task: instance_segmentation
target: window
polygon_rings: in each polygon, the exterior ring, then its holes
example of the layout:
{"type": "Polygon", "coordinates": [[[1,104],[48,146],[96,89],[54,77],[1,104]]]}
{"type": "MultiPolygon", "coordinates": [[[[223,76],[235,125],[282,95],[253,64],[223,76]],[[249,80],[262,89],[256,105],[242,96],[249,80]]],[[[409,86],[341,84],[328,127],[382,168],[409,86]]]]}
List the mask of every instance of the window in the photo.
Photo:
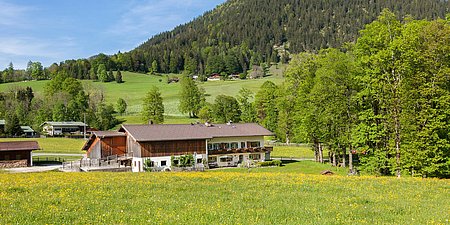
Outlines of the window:
{"type": "Polygon", "coordinates": [[[215,150],[213,148],[213,144],[208,144],[208,150],[215,150]]]}
{"type": "Polygon", "coordinates": [[[260,142],[248,142],[248,146],[249,148],[253,148],[260,147],[260,142]]]}
{"type": "Polygon", "coordinates": [[[197,164],[201,164],[202,163],[202,159],[200,158],[197,159],[197,164]]]}
{"type": "Polygon", "coordinates": [[[229,149],[230,147],[230,143],[221,143],[220,146],[221,144],[221,148],[219,149],[229,149]]]}
{"type": "Polygon", "coordinates": [[[161,161],[161,166],[166,166],[167,165],[167,161],[161,161]]]}
{"type": "Polygon", "coordinates": [[[179,160],[178,159],[174,159],[173,162],[174,166],[179,165],[179,160]]]}
{"type": "Polygon", "coordinates": [[[231,162],[233,158],[231,157],[233,156],[225,156],[220,158],[220,162],[231,162]]]}
{"type": "Polygon", "coordinates": [[[241,148],[245,148],[246,146],[245,142],[241,142],[241,148]]]}
{"type": "Polygon", "coordinates": [[[208,162],[217,162],[217,157],[215,156],[209,156],[208,158],[208,162]]]}
{"type": "Polygon", "coordinates": [[[238,147],[238,142],[233,142],[232,144],[231,142],[231,147],[232,149],[236,149],[240,147],[238,147]]]}
{"type": "Polygon", "coordinates": [[[250,154],[249,157],[250,159],[255,160],[260,160],[261,159],[261,155],[259,154],[250,154]]]}
{"type": "Polygon", "coordinates": [[[219,150],[220,148],[220,144],[219,143],[216,143],[212,144],[213,146],[212,150],[219,150]]]}

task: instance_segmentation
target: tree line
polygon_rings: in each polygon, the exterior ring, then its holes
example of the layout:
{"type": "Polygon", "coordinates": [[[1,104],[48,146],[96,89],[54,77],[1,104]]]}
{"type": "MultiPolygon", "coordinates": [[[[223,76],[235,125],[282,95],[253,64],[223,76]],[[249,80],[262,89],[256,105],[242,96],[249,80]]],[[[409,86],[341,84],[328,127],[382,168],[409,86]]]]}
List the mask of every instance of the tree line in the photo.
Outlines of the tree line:
{"type": "Polygon", "coordinates": [[[27,125],[31,126],[37,131],[43,129],[39,126],[46,121],[84,121],[92,127],[101,130],[109,130],[121,122],[116,117],[117,113],[123,113],[126,109],[126,103],[123,99],[119,99],[116,107],[110,104],[104,104],[104,93],[97,88],[87,86],[85,89],[80,81],[63,72],[59,72],[53,79],[44,86],[44,94],[36,97],[31,87],[12,87],[7,91],[0,93],[0,118],[5,118],[6,122],[5,130],[0,132],[10,136],[21,136],[20,125],[27,125]]]}
{"type": "MultiPolygon", "coordinates": [[[[446,20],[440,19],[431,21],[406,18],[400,21],[395,14],[385,9],[378,18],[361,30],[361,37],[353,44],[340,49],[330,48],[321,50],[317,53],[305,52],[294,55],[285,74],[286,80],[282,85],[278,86],[269,81],[265,82],[257,93],[253,94],[245,88],[241,89],[237,97],[218,95],[213,103],[206,103],[203,92],[188,76],[183,77],[180,104],[180,111],[205,121],[220,123],[230,122],[257,122],[276,133],[277,138],[285,142],[312,143],[318,160],[323,161],[323,149],[328,148],[332,165],[349,166],[352,173],[356,172],[353,163],[353,157],[359,157],[358,169],[370,174],[399,176],[404,173],[415,176],[450,177],[450,57],[450,14],[446,20]]],[[[162,106],[162,98],[158,99],[162,106]]]]}
{"type": "Polygon", "coordinates": [[[287,80],[278,89],[275,111],[273,117],[264,105],[256,102],[256,108],[266,109],[257,115],[264,126],[277,133],[278,138],[287,141],[313,143],[314,148],[319,157],[323,148],[329,148],[330,157],[333,164],[349,165],[353,171],[352,156],[358,156],[360,161],[360,169],[371,174],[386,175],[410,174],[416,176],[449,177],[450,173],[450,59],[447,55],[450,51],[450,14],[446,20],[440,19],[431,21],[423,20],[414,20],[409,17],[401,20],[389,10],[384,10],[378,18],[360,31],[361,35],[354,44],[338,49],[324,49],[317,53],[305,52],[294,56],[285,74],[287,80]],[[271,120],[276,121],[276,126],[272,126],[271,120]]]}

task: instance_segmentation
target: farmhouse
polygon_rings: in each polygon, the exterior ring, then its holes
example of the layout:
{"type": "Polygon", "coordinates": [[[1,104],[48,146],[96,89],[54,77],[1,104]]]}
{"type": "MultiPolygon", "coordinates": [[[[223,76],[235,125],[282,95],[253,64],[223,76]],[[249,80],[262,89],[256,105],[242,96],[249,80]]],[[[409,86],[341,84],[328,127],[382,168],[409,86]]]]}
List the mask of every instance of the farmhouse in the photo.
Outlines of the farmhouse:
{"type": "Polygon", "coordinates": [[[219,81],[220,79],[220,74],[216,73],[214,73],[210,75],[207,79],[207,81],[219,81]]]}
{"type": "Polygon", "coordinates": [[[194,124],[172,125],[124,125],[116,132],[94,132],[83,147],[83,150],[87,151],[88,158],[95,159],[104,158],[113,155],[120,155],[125,164],[131,165],[132,171],[137,172],[143,171],[144,161],[149,160],[154,167],[168,167],[172,166],[172,161],[176,163],[177,157],[189,154],[193,155],[197,164],[207,163],[211,166],[224,167],[229,166],[233,166],[250,161],[263,161],[270,158],[271,147],[264,147],[264,136],[273,136],[271,132],[257,124],[250,123],[246,124],[194,124]]]}
{"type": "Polygon", "coordinates": [[[36,136],[36,132],[29,126],[20,126],[23,132],[25,137],[34,137],[36,136]]]}
{"type": "Polygon", "coordinates": [[[36,141],[17,141],[13,142],[0,142],[0,168],[15,167],[21,167],[32,166],[32,157],[31,152],[34,150],[39,150],[40,148],[36,141]]]}
{"type": "Polygon", "coordinates": [[[43,127],[43,133],[48,135],[51,136],[61,136],[67,134],[83,134],[86,127],[87,128],[88,127],[85,123],[81,122],[45,122],[39,126],[43,127]]]}

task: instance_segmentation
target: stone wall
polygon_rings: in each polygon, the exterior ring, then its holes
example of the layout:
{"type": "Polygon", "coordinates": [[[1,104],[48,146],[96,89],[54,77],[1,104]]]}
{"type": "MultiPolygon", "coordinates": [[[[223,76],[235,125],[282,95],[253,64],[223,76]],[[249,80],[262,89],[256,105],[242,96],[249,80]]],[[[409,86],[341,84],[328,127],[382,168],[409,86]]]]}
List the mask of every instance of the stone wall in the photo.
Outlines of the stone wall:
{"type": "Polygon", "coordinates": [[[24,160],[4,160],[0,161],[0,168],[14,168],[23,167],[27,167],[27,163],[28,163],[26,159],[24,160]]]}

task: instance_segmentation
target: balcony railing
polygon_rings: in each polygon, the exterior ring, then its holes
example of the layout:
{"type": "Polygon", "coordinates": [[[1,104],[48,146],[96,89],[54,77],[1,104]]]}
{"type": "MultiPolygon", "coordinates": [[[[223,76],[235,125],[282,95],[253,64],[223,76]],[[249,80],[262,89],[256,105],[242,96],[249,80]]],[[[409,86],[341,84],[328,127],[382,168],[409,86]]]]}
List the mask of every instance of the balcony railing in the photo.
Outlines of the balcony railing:
{"type": "Polygon", "coordinates": [[[256,147],[254,148],[242,148],[226,149],[212,150],[208,150],[208,154],[211,155],[231,154],[248,153],[256,153],[269,152],[273,150],[273,147],[256,147]]]}

